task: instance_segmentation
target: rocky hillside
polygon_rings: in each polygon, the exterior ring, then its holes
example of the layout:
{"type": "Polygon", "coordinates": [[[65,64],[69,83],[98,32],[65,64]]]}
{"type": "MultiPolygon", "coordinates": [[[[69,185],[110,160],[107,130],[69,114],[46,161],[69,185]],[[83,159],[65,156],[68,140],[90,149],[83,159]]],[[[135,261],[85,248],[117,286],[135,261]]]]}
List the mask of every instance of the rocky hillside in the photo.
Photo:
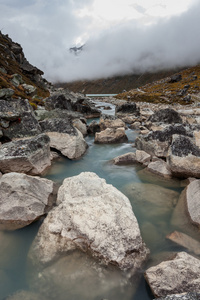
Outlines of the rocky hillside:
{"type": "Polygon", "coordinates": [[[186,104],[190,104],[194,102],[200,102],[200,65],[196,65],[198,66],[188,68],[177,73],[173,75],[152,83],[147,84],[141,87],[136,89],[132,89],[128,92],[122,93],[117,96],[118,99],[125,99],[133,101],[137,101],[157,103],[163,103],[170,104],[177,103],[185,105],[186,104]]]}
{"type": "Polygon", "coordinates": [[[158,80],[172,75],[178,71],[177,69],[172,69],[174,70],[162,71],[154,73],[147,73],[136,75],[136,74],[120,76],[110,77],[112,78],[106,78],[88,81],[88,80],[79,81],[67,83],[57,83],[57,87],[63,87],[73,91],[74,92],[78,92],[86,94],[112,94],[121,93],[125,90],[127,91],[158,80]]]}
{"type": "Polygon", "coordinates": [[[36,107],[38,103],[42,104],[42,98],[49,96],[48,88],[49,84],[46,80],[42,78],[43,72],[29,63],[25,57],[22,47],[17,43],[13,42],[8,36],[3,34],[0,31],[0,98],[5,98],[11,96],[14,98],[28,99],[32,106],[36,107]]]}

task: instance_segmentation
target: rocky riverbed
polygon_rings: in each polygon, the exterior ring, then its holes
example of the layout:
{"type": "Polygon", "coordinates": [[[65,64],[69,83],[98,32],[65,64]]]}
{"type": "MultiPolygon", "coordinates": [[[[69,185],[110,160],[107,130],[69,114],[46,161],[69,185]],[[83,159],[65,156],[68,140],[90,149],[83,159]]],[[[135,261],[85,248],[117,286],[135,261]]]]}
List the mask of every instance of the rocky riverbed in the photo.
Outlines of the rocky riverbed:
{"type": "MultiPolygon", "coordinates": [[[[92,284],[99,286],[89,294],[85,291],[82,295],[82,299],[101,299],[103,294],[110,296],[120,294],[121,299],[132,299],[123,289],[139,279],[139,274],[143,273],[154,296],[164,299],[198,299],[200,290],[199,275],[199,259],[200,191],[200,110],[198,103],[183,107],[179,105],[159,105],[144,103],[136,103],[108,98],[102,100],[116,105],[116,115],[103,115],[92,100],[62,89],[53,91],[45,101],[45,106],[34,111],[27,100],[17,100],[10,97],[0,99],[0,123],[1,127],[0,166],[1,175],[0,184],[0,229],[6,231],[11,231],[23,228],[38,220],[43,220],[38,232],[29,250],[27,261],[32,270],[29,280],[29,291],[18,291],[5,299],[56,299],[64,299],[65,287],[64,278],[74,286],[76,280],[65,273],[65,269],[71,264],[70,259],[81,266],[79,272],[75,275],[83,283],[86,270],[90,273],[86,276],[97,281],[92,284]],[[135,141],[123,155],[115,156],[115,150],[107,165],[126,166],[139,166],[141,176],[151,177],[165,183],[165,187],[157,188],[151,183],[139,183],[123,186],[127,196],[93,172],[83,172],[75,176],[69,177],[59,184],[43,177],[48,173],[57,158],[65,157],[69,160],[78,162],[88,152],[87,135],[93,136],[95,145],[109,145],[124,144],[128,142],[127,129],[138,134],[135,141]],[[154,210],[160,211],[160,221],[173,210],[171,221],[176,229],[173,233],[166,235],[167,239],[179,246],[182,251],[175,253],[165,252],[163,256],[153,260],[154,266],[151,265],[152,257],[147,246],[149,237],[147,231],[153,226],[149,220],[141,229],[133,210],[140,206],[141,215],[148,209],[150,220],[155,217],[154,210]],[[169,186],[182,188],[181,197],[176,190],[168,189],[169,186]],[[107,285],[106,280],[117,276],[116,280],[107,285]],[[99,117],[89,124],[86,120],[99,117]],[[54,274],[58,274],[63,279],[59,281],[54,274]],[[156,200],[159,193],[160,201],[156,200]]],[[[70,299],[78,297],[67,285],[70,299]]]]}

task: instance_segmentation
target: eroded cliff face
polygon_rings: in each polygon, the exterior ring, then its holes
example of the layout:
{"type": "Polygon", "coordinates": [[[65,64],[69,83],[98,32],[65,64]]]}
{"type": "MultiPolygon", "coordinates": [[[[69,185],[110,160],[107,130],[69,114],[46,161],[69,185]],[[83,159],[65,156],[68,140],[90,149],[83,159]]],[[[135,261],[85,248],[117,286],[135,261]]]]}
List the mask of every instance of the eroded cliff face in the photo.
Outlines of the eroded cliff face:
{"type": "Polygon", "coordinates": [[[20,44],[13,42],[11,38],[7,35],[5,35],[0,32],[0,98],[5,98],[11,94],[13,98],[21,98],[28,99],[32,106],[36,107],[38,103],[42,104],[42,99],[50,95],[48,89],[50,84],[42,77],[43,72],[36,67],[30,64],[26,58],[24,54],[23,50],[20,44]]]}

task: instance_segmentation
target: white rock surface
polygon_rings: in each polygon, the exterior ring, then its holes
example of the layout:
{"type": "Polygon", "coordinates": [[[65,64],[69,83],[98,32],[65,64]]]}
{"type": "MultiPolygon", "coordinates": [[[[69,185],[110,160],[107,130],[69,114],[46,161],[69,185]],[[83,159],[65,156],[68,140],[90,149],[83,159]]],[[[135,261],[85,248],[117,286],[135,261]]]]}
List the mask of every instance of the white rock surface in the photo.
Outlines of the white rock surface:
{"type": "Polygon", "coordinates": [[[119,268],[124,270],[129,269],[133,271],[140,267],[146,258],[148,251],[141,238],[139,227],[128,198],[111,185],[106,184],[105,180],[98,177],[95,173],[85,172],[77,176],[66,178],[58,191],[57,206],[50,212],[44,221],[32,246],[29,256],[33,262],[48,263],[67,252],[78,248],[83,251],[87,251],[94,257],[99,259],[106,264],[111,263],[116,264],[119,268]]]}
{"type": "Polygon", "coordinates": [[[145,273],[145,277],[150,286],[153,293],[156,297],[163,297],[172,294],[199,291],[200,283],[200,260],[184,252],[180,252],[171,260],[163,262],[156,266],[149,268],[145,273]]]}
{"type": "Polygon", "coordinates": [[[77,159],[81,157],[86,151],[87,147],[87,144],[84,139],[82,134],[79,130],[75,129],[77,131],[77,135],[71,135],[67,133],[55,132],[46,132],[50,139],[50,147],[54,148],[60,151],[62,154],[70,159],[77,159]]]}
{"type": "Polygon", "coordinates": [[[96,132],[95,137],[95,143],[119,143],[128,141],[128,139],[125,132],[125,128],[121,128],[123,127],[119,128],[108,128],[98,133],[99,132],[96,132]]]}
{"type": "Polygon", "coordinates": [[[200,180],[194,180],[187,186],[186,195],[187,207],[190,218],[193,224],[200,225],[200,180]]]}
{"type": "Polygon", "coordinates": [[[152,162],[148,165],[147,169],[153,173],[166,178],[171,178],[172,176],[171,170],[170,169],[166,162],[162,160],[159,160],[152,162]]]}

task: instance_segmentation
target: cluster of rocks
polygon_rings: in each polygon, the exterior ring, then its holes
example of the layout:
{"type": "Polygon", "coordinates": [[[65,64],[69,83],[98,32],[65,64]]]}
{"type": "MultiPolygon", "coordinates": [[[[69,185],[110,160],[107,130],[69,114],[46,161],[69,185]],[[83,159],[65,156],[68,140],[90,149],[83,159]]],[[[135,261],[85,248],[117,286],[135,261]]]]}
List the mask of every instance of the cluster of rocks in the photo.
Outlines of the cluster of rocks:
{"type": "MultiPolygon", "coordinates": [[[[60,265],[68,265],[72,254],[76,261],[81,263],[83,269],[92,272],[88,276],[92,279],[97,278],[101,287],[108,290],[127,285],[127,280],[136,273],[147,259],[149,251],[142,239],[139,227],[131,206],[129,199],[115,188],[93,173],[82,173],[77,176],[65,179],[63,183],[59,188],[53,181],[35,176],[43,174],[51,165],[52,159],[51,151],[55,149],[70,159],[78,159],[85,153],[87,146],[84,137],[89,129],[86,124],[86,118],[99,116],[100,112],[85,98],[75,95],[64,90],[59,90],[45,100],[45,108],[41,107],[34,111],[27,100],[8,98],[0,100],[0,124],[1,128],[0,163],[0,169],[2,173],[0,179],[0,230],[14,230],[22,228],[41,218],[46,217],[43,222],[29,252],[28,261],[37,271],[33,272],[31,284],[42,291],[50,280],[54,283],[55,277],[49,278],[55,268],[60,270],[60,265]],[[104,285],[108,278],[115,277],[116,270],[121,270],[125,276],[110,284],[104,285]],[[38,274],[38,269],[42,277],[42,281],[38,274]],[[79,253],[84,253],[84,257],[79,253]]],[[[119,129],[123,132],[123,136],[111,142],[116,142],[128,141],[125,132],[125,123],[119,119],[102,117],[98,126],[100,131],[113,130],[119,135],[119,129]]],[[[94,297],[100,295],[102,289],[98,288],[95,292],[94,297]]],[[[85,277],[85,271],[79,274],[81,282],[85,277]]],[[[52,289],[56,290],[56,286],[52,284],[52,289]]],[[[88,295],[83,295],[83,299],[87,299],[88,295]]],[[[67,283],[62,283],[64,288],[67,283]]]]}
{"type": "Polygon", "coordinates": [[[129,126],[138,130],[139,134],[135,141],[136,150],[114,158],[111,162],[117,165],[135,164],[139,164],[143,165],[147,173],[152,173],[156,176],[167,179],[176,178],[188,180],[182,181],[183,185],[187,185],[183,191],[176,205],[171,220],[171,224],[180,230],[169,234],[166,238],[178,245],[188,250],[192,255],[185,252],[178,253],[170,259],[150,268],[146,270],[145,277],[154,295],[160,299],[199,299],[199,289],[200,285],[199,280],[199,259],[192,256],[199,255],[200,243],[192,237],[193,233],[198,230],[200,223],[200,209],[199,205],[200,193],[200,162],[199,109],[195,108],[188,110],[179,109],[178,111],[171,108],[157,109],[157,111],[152,111],[150,106],[145,109],[141,109],[139,115],[133,114],[116,114],[124,121],[129,124],[129,126]]]}

